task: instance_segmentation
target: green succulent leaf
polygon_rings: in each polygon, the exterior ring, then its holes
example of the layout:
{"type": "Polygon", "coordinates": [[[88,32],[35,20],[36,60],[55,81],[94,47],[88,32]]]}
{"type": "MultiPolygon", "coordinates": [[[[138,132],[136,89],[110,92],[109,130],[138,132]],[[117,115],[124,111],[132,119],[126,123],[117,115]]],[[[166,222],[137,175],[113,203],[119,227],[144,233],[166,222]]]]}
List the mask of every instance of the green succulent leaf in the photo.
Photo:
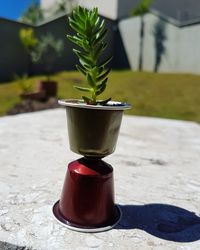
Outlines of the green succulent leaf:
{"type": "Polygon", "coordinates": [[[81,39],[75,36],[73,36],[67,35],[67,38],[72,42],[81,47],[83,47],[81,39]]]}
{"type": "Polygon", "coordinates": [[[98,91],[97,89],[96,94],[97,96],[101,94],[106,88],[106,83],[103,83],[105,84],[100,84],[102,85],[98,86],[98,91]]]}
{"type": "Polygon", "coordinates": [[[79,22],[80,24],[84,25],[84,18],[80,15],[79,15],[74,11],[72,11],[72,13],[71,17],[75,22],[79,22]]]}
{"type": "Polygon", "coordinates": [[[97,101],[97,104],[101,105],[105,105],[112,99],[110,98],[107,99],[102,101],[97,101]]]}
{"type": "Polygon", "coordinates": [[[103,68],[111,61],[113,57],[112,56],[110,57],[101,63],[100,67],[104,67],[103,68]]]}
{"type": "Polygon", "coordinates": [[[85,13],[82,7],[78,6],[77,10],[77,14],[83,21],[84,23],[85,20],[85,16],[86,18],[85,13]]]}
{"type": "Polygon", "coordinates": [[[91,75],[88,73],[86,76],[86,78],[88,83],[91,87],[95,87],[95,82],[91,75]]]}
{"type": "Polygon", "coordinates": [[[94,36],[98,34],[99,32],[104,30],[105,28],[105,20],[103,20],[99,26],[98,24],[94,30],[93,29],[93,34],[94,36]]]}
{"type": "Polygon", "coordinates": [[[93,68],[91,66],[80,59],[79,61],[82,66],[88,71],[86,72],[91,72],[89,71],[93,68]]]}
{"type": "Polygon", "coordinates": [[[82,96],[83,99],[87,104],[94,105],[96,104],[93,99],[85,96],[82,96]]]}
{"type": "Polygon", "coordinates": [[[98,47],[95,52],[95,57],[98,58],[101,53],[102,55],[102,53],[105,49],[107,45],[105,43],[101,43],[98,47]]]}
{"type": "Polygon", "coordinates": [[[82,51],[75,49],[73,49],[73,52],[77,54],[77,56],[81,56],[79,55],[86,57],[87,58],[89,56],[88,53],[84,52],[86,51],[82,51]]]}
{"type": "Polygon", "coordinates": [[[97,77],[96,81],[97,79],[97,82],[104,80],[108,75],[110,73],[111,69],[112,68],[110,68],[106,70],[103,74],[98,77],[97,77]]]}
{"type": "Polygon", "coordinates": [[[75,49],[73,49],[73,51],[84,64],[86,64],[91,65],[92,63],[92,61],[86,57],[88,56],[84,55],[86,54],[82,52],[75,49]]]}
{"type": "Polygon", "coordinates": [[[107,31],[108,30],[104,30],[101,34],[100,31],[96,36],[96,37],[93,41],[93,45],[95,46],[100,42],[102,42],[105,38],[107,31]]]}
{"type": "Polygon", "coordinates": [[[92,92],[92,89],[85,87],[75,86],[73,87],[81,91],[88,92],[92,92]]]}
{"type": "Polygon", "coordinates": [[[82,40],[82,48],[83,48],[85,52],[89,53],[91,49],[90,45],[89,45],[88,41],[82,40]]]}
{"type": "Polygon", "coordinates": [[[91,36],[92,30],[92,29],[91,25],[90,20],[86,20],[85,27],[86,31],[86,35],[89,36],[91,36]]]}
{"type": "Polygon", "coordinates": [[[100,17],[98,16],[98,17],[96,20],[95,25],[97,28],[100,23],[100,17]]]}
{"type": "Polygon", "coordinates": [[[69,23],[70,27],[74,30],[82,35],[84,35],[84,31],[83,27],[80,26],[80,23],[79,25],[74,21],[71,19],[69,23]]]}
{"type": "Polygon", "coordinates": [[[96,78],[99,74],[99,68],[96,66],[92,68],[91,72],[93,76],[93,79],[94,77],[96,82],[96,78]]]}
{"type": "Polygon", "coordinates": [[[101,86],[107,83],[108,79],[108,78],[104,79],[97,87],[97,89],[101,88],[101,86]]]}
{"type": "Polygon", "coordinates": [[[102,74],[104,70],[104,67],[98,67],[98,75],[102,74]]]}
{"type": "Polygon", "coordinates": [[[94,8],[91,14],[91,21],[94,26],[98,17],[98,8],[94,8]]]}
{"type": "Polygon", "coordinates": [[[87,71],[85,69],[78,65],[76,65],[77,70],[83,74],[84,75],[88,74],[87,73],[87,71]]]}

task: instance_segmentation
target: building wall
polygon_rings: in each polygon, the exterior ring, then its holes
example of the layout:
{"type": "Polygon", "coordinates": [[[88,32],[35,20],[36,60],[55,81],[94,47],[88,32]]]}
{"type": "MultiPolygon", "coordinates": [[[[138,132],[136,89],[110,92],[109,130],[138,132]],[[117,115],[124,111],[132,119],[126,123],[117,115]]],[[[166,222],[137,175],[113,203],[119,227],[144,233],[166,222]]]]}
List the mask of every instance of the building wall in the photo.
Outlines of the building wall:
{"type": "Polygon", "coordinates": [[[118,0],[117,15],[118,19],[126,18],[127,17],[131,16],[131,11],[139,4],[141,0],[118,0]]]}
{"type": "Polygon", "coordinates": [[[1,35],[0,44],[0,81],[4,81],[13,79],[15,75],[21,75],[27,73],[32,75],[45,72],[44,65],[40,64],[31,64],[30,58],[28,54],[21,43],[19,37],[19,33],[20,29],[32,27],[34,29],[35,33],[38,38],[49,33],[50,33],[56,38],[62,40],[64,45],[64,49],[61,56],[57,58],[52,66],[52,73],[63,70],[70,70],[75,69],[76,58],[72,52],[72,45],[66,37],[66,35],[70,28],[67,24],[66,16],[36,27],[5,19],[0,19],[0,31],[1,35]]]}
{"type": "MultiPolygon", "coordinates": [[[[64,16],[59,18],[43,24],[39,26],[35,27],[35,31],[38,38],[44,35],[51,34],[57,39],[59,39],[63,41],[64,49],[61,55],[62,56],[57,57],[54,62],[51,68],[52,68],[52,73],[55,72],[65,70],[71,70],[75,69],[75,63],[77,63],[77,61],[73,53],[72,52],[72,43],[69,42],[66,36],[66,34],[70,32],[70,28],[67,22],[67,18],[68,17],[64,16]]],[[[34,66],[34,74],[42,73],[44,72],[42,64],[37,64],[32,66],[34,66]]]]}
{"type": "Polygon", "coordinates": [[[117,18],[117,10],[118,0],[85,0],[79,0],[79,4],[85,7],[89,8],[98,7],[100,15],[104,16],[113,20],[116,20],[117,18]]]}
{"type": "MultiPolygon", "coordinates": [[[[30,63],[29,56],[22,45],[19,38],[19,32],[21,28],[30,27],[30,25],[25,25],[25,24],[5,19],[0,19],[0,32],[1,36],[0,43],[0,81],[12,80],[15,74],[21,75],[24,73],[28,72],[32,74],[41,74],[45,72],[44,67],[42,64],[33,65],[30,63]]],[[[38,37],[50,33],[56,38],[62,40],[64,45],[64,50],[61,56],[55,60],[54,64],[52,67],[52,73],[63,70],[73,70],[78,62],[77,58],[72,51],[72,43],[66,38],[66,34],[72,33],[71,29],[68,25],[67,16],[63,16],[61,17],[33,28],[37,36],[38,37]]],[[[106,50],[102,58],[102,61],[110,55],[114,55],[111,65],[114,68],[125,68],[129,67],[124,49],[117,26],[117,22],[108,19],[106,20],[108,30],[107,37],[107,41],[108,45],[106,50]]]]}
{"type": "MultiPolygon", "coordinates": [[[[145,26],[144,30],[143,47],[143,70],[150,71],[154,71],[156,63],[158,63],[158,54],[160,57],[160,61],[158,66],[157,64],[157,68],[159,72],[167,72],[200,73],[200,57],[198,56],[200,53],[200,49],[198,41],[200,41],[200,25],[195,25],[179,28],[171,24],[161,20],[160,18],[153,15],[154,14],[149,14],[144,17],[144,22],[145,26]],[[161,25],[160,34],[155,35],[155,30],[158,25],[161,25]]],[[[128,59],[130,65],[133,70],[139,70],[140,41],[140,37],[141,17],[133,17],[135,18],[130,18],[120,21],[119,27],[122,38],[125,48],[128,59]]]]}
{"type": "MultiPolygon", "coordinates": [[[[38,37],[45,34],[51,33],[55,38],[60,39],[63,41],[64,46],[64,50],[61,57],[57,58],[52,68],[52,72],[54,72],[62,70],[72,70],[77,68],[75,66],[78,62],[77,56],[72,52],[72,50],[74,46],[66,37],[66,35],[71,33],[72,35],[72,30],[69,26],[67,20],[67,16],[64,16],[52,21],[36,27],[36,32],[38,37]]],[[[107,20],[107,27],[109,31],[107,37],[107,41],[109,41],[109,46],[107,47],[106,54],[104,54],[104,58],[101,59],[103,60],[108,55],[110,55],[114,53],[114,33],[112,32],[113,22],[109,20],[107,20]]],[[[43,66],[38,64],[34,66],[34,73],[39,73],[43,72],[43,66]]]]}
{"type": "MultiPolygon", "coordinates": [[[[76,3],[88,8],[98,7],[100,15],[104,16],[113,20],[117,19],[117,4],[118,0],[108,0],[110,1],[104,0],[72,0],[76,3]]],[[[51,7],[57,2],[59,2],[59,0],[41,0],[41,4],[42,8],[47,9],[47,10],[51,7]]]]}
{"type": "MultiPolygon", "coordinates": [[[[125,17],[129,16],[132,8],[136,6],[140,1],[141,0],[73,0],[76,2],[85,7],[89,8],[98,7],[100,15],[104,16],[110,19],[115,20],[125,17]]],[[[60,0],[41,0],[41,6],[45,9],[47,9],[54,4],[60,0]]]]}
{"type": "Polygon", "coordinates": [[[14,74],[22,74],[28,71],[29,61],[28,55],[26,54],[22,45],[19,39],[19,30],[22,28],[28,27],[30,26],[13,21],[1,18],[0,21],[0,32],[1,36],[0,43],[0,80],[4,80],[11,79],[16,75],[14,74]]]}

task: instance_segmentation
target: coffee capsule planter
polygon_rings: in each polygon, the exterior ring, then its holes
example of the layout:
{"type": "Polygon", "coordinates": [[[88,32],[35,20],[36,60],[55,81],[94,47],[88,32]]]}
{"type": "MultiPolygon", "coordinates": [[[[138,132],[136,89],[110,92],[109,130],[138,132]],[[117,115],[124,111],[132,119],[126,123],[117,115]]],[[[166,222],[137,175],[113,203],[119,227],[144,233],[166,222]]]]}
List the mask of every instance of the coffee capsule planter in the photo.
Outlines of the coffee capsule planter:
{"type": "Polygon", "coordinates": [[[114,192],[113,169],[111,165],[103,161],[102,158],[113,153],[115,149],[121,123],[123,111],[130,108],[129,104],[118,102],[114,102],[109,98],[105,100],[98,100],[99,95],[103,93],[107,86],[108,78],[110,71],[109,64],[112,59],[112,55],[102,61],[101,57],[107,46],[106,39],[107,31],[105,21],[99,17],[97,8],[90,10],[79,6],[72,11],[69,19],[69,25],[75,33],[74,35],[67,35],[68,39],[77,46],[73,51],[79,59],[79,65],[76,65],[78,71],[83,74],[88,86],[73,86],[77,89],[88,95],[81,96],[83,100],[67,100],[59,101],[59,104],[66,107],[70,149],[74,152],[83,155],[83,157],[68,164],[67,174],[66,175],[60,200],[56,202],[53,208],[53,212],[57,220],[63,225],[73,230],[85,232],[98,232],[110,229],[116,225],[120,219],[121,215],[120,208],[114,204],[114,192]]]}
{"type": "Polygon", "coordinates": [[[58,103],[66,107],[69,141],[71,150],[76,153],[83,155],[83,157],[68,164],[68,167],[64,183],[60,200],[56,202],[53,208],[53,213],[56,219],[63,225],[70,229],[83,232],[99,232],[108,230],[114,227],[119,221],[121,217],[121,213],[120,209],[114,202],[114,190],[113,169],[111,165],[101,159],[113,153],[115,149],[121,123],[123,111],[130,108],[129,104],[117,102],[109,102],[106,106],[94,105],[88,105],[80,101],[74,100],[65,100],[58,103]]]}

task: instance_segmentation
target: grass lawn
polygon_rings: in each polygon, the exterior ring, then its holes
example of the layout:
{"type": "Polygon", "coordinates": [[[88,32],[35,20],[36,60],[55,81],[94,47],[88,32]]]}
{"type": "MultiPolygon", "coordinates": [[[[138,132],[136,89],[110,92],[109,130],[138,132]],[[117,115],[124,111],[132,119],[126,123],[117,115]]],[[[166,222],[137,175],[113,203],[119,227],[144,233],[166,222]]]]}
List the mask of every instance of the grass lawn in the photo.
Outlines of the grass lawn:
{"type": "MultiPolygon", "coordinates": [[[[105,98],[112,97],[112,100],[116,100],[128,102],[132,104],[133,108],[125,113],[127,114],[147,116],[169,118],[175,119],[190,120],[200,122],[200,76],[187,74],[166,74],[144,73],[134,72],[126,70],[127,71],[114,71],[110,74],[108,86],[104,95],[100,96],[100,98],[105,98]]],[[[84,86],[84,80],[80,73],[76,72],[61,72],[52,76],[52,79],[57,80],[59,84],[58,98],[81,98],[82,93],[72,88],[74,84],[84,86]]],[[[18,102],[20,102],[19,95],[20,91],[18,81],[14,81],[11,83],[0,84],[0,115],[5,115],[10,108],[18,102]]],[[[36,86],[37,80],[45,77],[38,76],[27,79],[30,81],[36,86]]]]}

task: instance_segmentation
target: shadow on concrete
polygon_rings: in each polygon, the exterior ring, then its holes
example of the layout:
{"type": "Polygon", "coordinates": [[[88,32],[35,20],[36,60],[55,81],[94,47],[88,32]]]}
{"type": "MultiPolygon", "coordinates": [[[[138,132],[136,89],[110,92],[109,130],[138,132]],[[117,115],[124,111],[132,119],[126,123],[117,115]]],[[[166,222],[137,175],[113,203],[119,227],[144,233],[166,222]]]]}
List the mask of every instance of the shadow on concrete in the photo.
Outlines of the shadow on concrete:
{"type": "Polygon", "coordinates": [[[186,210],[182,208],[171,205],[163,204],[149,204],[145,205],[120,205],[122,213],[122,218],[118,225],[114,228],[127,230],[130,229],[138,229],[143,230],[150,234],[162,239],[178,242],[191,242],[196,241],[200,239],[200,218],[192,212],[186,210]]]}
{"type": "Polygon", "coordinates": [[[26,248],[28,247],[14,245],[6,242],[1,242],[0,240],[0,250],[35,250],[32,248],[26,248]]]}

